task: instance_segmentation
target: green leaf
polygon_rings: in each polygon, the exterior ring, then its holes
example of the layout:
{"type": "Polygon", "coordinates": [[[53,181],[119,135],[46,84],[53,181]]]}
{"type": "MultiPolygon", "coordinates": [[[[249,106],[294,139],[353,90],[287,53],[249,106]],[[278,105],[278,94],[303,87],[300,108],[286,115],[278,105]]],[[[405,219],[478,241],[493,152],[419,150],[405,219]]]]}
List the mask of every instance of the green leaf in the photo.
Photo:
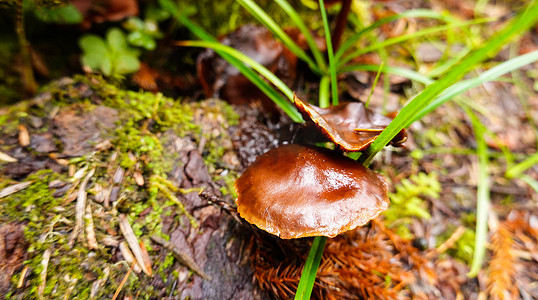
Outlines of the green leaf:
{"type": "Polygon", "coordinates": [[[136,71],[140,68],[140,63],[137,56],[130,54],[125,53],[118,55],[115,59],[115,71],[119,74],[125,74],[132,73],[136,71]]]}
{"type": "Polygon", "coordinates": [[[90,52],[97,53],[97,55],[107,55],[108,50],[107,46],[102,38],[96,35],[90,34],[82,36],[79,40],[79,45],[84,52],[90,52]]]}
{"type": "Polygon", "coordinates": [[[94,70],[100,70],[105,76],[110,76],[112,68],[111,55],[108,47],[105,43],[103,39],[98,36],[94,35],[85,35],[79,39],[79,44],[83,52],[81,59],[81,64],[89,67],[94,70]]]}
{"type": "Polygon", "coordinates": [[[35,16],[40,20],[44,22],[50,23],[67,24],[78,24],[83,21],[83,17],[81,13],[70,3],[64,6],[52,8],[40,7],[34,9],[35,16]]]}
{"type": "Polygon", "coordinates": [[[136,31],[129,33],[127,37],[127,40],[131,45],[144,48],[147,50],[154,50],[156,47],[156,43],[153,37],[140,31],[136,31]]]}
{"type": "Polygon", "coordinates": [[[126,41],[125,36],[122,30],[118,28],[112,28],[107,31],[106,38],[106,40],[108,44],[112,50],[119,53],[123,52],[127,49],[129,48],[129,47],[126,41]]]}

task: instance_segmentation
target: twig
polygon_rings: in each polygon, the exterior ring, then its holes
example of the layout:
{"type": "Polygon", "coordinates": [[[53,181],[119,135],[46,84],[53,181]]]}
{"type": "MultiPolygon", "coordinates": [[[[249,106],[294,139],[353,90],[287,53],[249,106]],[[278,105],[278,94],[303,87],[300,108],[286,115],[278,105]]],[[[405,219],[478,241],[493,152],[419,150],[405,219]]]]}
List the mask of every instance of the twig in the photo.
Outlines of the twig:
{"type": "Polygon", "coordinates": [[[74,278],[68,281],[70,281],[71,282],[68,288],[67,288],[64,296],[63,299],[66,300],[70,299],[70,295],[71,295],[75,287],[77,282],[78,282],[78,278],[74,278]]]}
{"type": "Polygon", "coordinates": [[[29,269],[28,265],[26,265],[21,272],[19,280],[17,286],[17,288],[21,288],[24,285],[25,279],[27,275],[29,269]]]}
{"type": "Polygon", "coordinates": [[[51,252],[52,252],[50,248],[48,248],[43,252],[43,257],[41,262],[42,270],[39,277],[40,279],[40,283],[37,290],[37,294],[39,299],[44,299],[43,295],[46,286],[47,274],[48,264],[50,260],[51,252]]]}
{"type": "Polygon", "coordinates": [[[118,288],[115,293],[112,299],[113,300],[115,300],[120,292],[123,286],[127,280],[133,268],[136,263],[137,262],[133,262],[131,265],[131,266],[127,273],[124,277],[122,281],[118,287],[118,288]]]}
{"type": "Polygon", "coordinates": [[[84,216],[86,204],[86,195],[87,197],[86,188],[87,184],[95,171],[94,167],[86,176],[82,182],[79,189],[78,194],[76,206],[76,223],[70,238],[68,245],[72,247],[79,233],[82,229],[84,225],[84,216]]]}
{"type": "Polygon", "coordinates": [[[151,263],[148,256],[144,256],[138,240],[135,235],[130,224],[129,223],[125,215],[121,214],[119,216],[119,224],[120,228],[125,238],[139,265],[146,275],[151,276],[152,274],[151,263]]]}
{"type": "Polygon", "coordinates": [[[152,235],[151,238],[155,243],[162,245],[166,249],[171,252],[178,261],[206,280],[211,280],[211,277],[204,273],[200,266],[187,254],[176,247],[176,246],[160,237],[156,235],[152,235]]]}
{"type": "MultiPolygon", "coordinates": [[[[127,262],[128,264],[132,264],[134,262],[136,263],[136,259],[130,250],[128,246],[125,242],[120,242],[119,244],[119,248],[121,253],[123,257],[127,262]]],[[[136,273],[140,273],[142,271],[139,265],[137,264],[135,264],[134,268],[133,269],[136,273]]]]}
{"type": "Polygon", "coordinates": [[[0,152],[0,161],[8,162],[8,163],[12,162],[16,162],[18,161],[17,159],[10,156],[2,152],[0,152]]]}
{"type": "Polygon", "coordinates": [[[1,190],[0,191],[0,199],[15,193],[24,189],[31,185],[34,181],[25,181],[27,182],[23,182],[16,184],[12,185],[1,190]]]}
{"type": "Polygon", "coordinates": [[[463,226],[459,226],[447,240],[438,247],[437,246],[436,252],[439,254],[444,252],[449,249],[453,247],[456,242],[460,239],[465,232],[465,227],[463,226]]]}
{"type": "Polygon", "coordinates": [[[102,278],[99,279],[95,281],[92,285],[91,291],[90,294],[90,299],[96,298],[95,297],[96,295],[99,290],[104,284],[108,279],[110,273],[110,269],[108,266],[104,268],[102,278]]]}
{"type": "Polygon", "coordinates": [[[98,248],[98,244],[95,233],[91,206],[89,203],[86,207],[86,212],[85,216],[86,222],[86,235],[88,242],[89,248],[92,249],[96,249],[98,248]]]}

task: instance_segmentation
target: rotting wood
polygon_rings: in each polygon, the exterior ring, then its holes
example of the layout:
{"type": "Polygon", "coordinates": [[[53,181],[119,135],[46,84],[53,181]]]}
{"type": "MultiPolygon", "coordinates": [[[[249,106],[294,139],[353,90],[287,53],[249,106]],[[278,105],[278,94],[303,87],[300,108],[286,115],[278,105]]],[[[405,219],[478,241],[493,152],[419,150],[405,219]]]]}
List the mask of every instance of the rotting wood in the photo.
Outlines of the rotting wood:
{"type": "Polygon", "coordinates": [[[178,261],[206,280],[211,280],[211,277],[206,274],[190,256],[176,247],[176,246],[160,237],[156,235],[152,235],[151,238],[155,243],[162,245],[166,249],[171,252],[178,261]]]}

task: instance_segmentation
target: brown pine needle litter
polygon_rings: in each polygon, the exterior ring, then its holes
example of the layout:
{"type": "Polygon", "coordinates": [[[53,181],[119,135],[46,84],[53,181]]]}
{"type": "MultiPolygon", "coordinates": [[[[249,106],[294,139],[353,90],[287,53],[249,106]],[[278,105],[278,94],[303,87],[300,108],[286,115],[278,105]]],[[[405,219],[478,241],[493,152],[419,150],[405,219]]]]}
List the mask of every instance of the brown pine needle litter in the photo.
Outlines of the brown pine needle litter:
{"type": "MultiPolygon", "coordinates": [[[[420,251],[412,246],[410,241],[405,241],[384,226],[381,222],[374,220],[369,227],[364,227],[351,231],[328,240],[313,292],[313,299],[355,299],[359,298],[370,299],[380,299],[411,298],[410,290],[403,289],[412,284],[417,283],[418,273],[425,274],[431,283],[436,282],[436,275],[431,266],[420,251]]],[[[250,250],[255,278],[260,287],[277,298],[284,299],[292,298],[297,287],[301,273],[303,264],[308,252],[308,242],[294,240],[262,239],[258,236],[251,241],[250,250]]]]}
{"type": "Polygon", "coordinates": [[[512,251],[512,243],[513,245],[512,234],[507,230],[505,222],[499,224],[498,230],[493,234],[491,246],[493,251],[492,258],[489,265],[488,276],[488,289],[491,299],[497,299],[501,300],[508,299],[516,299],[518,296],[518,290],[513,281],[515,273],[515,258],[512,251]]]}

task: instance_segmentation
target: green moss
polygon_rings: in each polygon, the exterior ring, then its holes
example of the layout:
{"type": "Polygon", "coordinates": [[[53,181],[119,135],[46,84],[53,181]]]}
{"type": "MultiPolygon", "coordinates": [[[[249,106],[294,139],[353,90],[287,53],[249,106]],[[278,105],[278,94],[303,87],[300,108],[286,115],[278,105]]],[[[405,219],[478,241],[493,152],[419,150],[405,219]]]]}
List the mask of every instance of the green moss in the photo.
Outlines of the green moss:
{"type": "MultiPolygon", "coordinates": [[[[466,227],[464,232],[462,236],[456,241],[453,247],[447,250],[447,254],[465,263],[470,266],[473,259],[474,248],[475,242],[475,231],[467,227],[466,227]]],[[[439,238],[437,244],[439,245],[446,241],[446,240],[450,238],[456,229],[456,226],[449,226],[448,230],[441,236],[439,238]]]]}
{"type": "Polygon", "coordinates": [[[387,227],[396,228],[396,232],[401,236],[408,239],[413,238],[407,226],[412,222],[413,218],[429,219],[430,215],[426,205],[423,199],[425,196],[438,199],[441,190],[441,186],[437,178],[437,173],[426,174],[422,172],[417,175],[413,175],[408,179],[404,179],[396,187],[396,193],[388,193],[391,203],[388,210],[383,213],[387,227]]]}

